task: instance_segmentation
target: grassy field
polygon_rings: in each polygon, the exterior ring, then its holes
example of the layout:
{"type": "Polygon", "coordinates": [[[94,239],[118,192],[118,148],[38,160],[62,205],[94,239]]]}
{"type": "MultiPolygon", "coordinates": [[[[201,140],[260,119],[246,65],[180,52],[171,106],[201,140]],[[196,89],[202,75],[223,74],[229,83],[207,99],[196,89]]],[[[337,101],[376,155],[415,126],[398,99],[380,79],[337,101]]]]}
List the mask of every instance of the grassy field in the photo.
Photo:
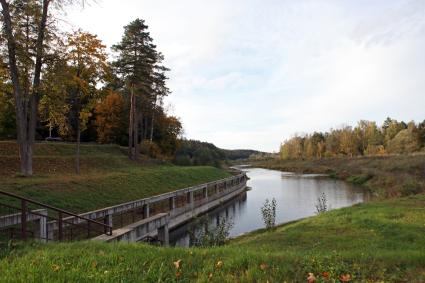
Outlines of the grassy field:
{"type": "Polygon", "coordinates": [[[417,195],[394,200],[390,200],[358,205],[328,212],[321,215],[278,227],[272,232],[258,231],[236,239],[223,247],[204,249],[160,248],[148,246],[144,244],[109,244],[90,242],[66,244],[34,244],[30,246],[10,248],[9,255],[0,261],[0,282],[7,282],[307,282],[308,273],[312,273],[318,282],[425,282],[425,195],[417,195]]]}
{"type": "Polygon", "coordinates": [[[0,142],[0,189],[13,192],[19,195],[74,212],[84,212],[145,197],[215,180],[229,176],[224,170],[206,166],[192,167],[181,167],[146,159],[137,163],[129,160],[125,154],[125,150],[117,146],[83,145],[81,149],[81,164],[82,170],[80,175],[74,175],[74,145],[61,143],[41,143],[36,145],[35,152],[35,176],[31,178],[24,178],[16,175],[19,166],[16,143],[10,142],[0,142]]]}
{"type": "Polygon", "coordinates": [[[399,156],[365,157],[343,158],[327,158],[319,160],[287,160],[283,161],[279,160],[255,161],[249,162],[254,166],[284,171],[307,173],[324,173],[328,174],[332,177],[342,179],[355,184],[360,185],[369,190],[377,198],[386,198],[406,196],[425,192],[425,155],[401,155],[399,156]]]}

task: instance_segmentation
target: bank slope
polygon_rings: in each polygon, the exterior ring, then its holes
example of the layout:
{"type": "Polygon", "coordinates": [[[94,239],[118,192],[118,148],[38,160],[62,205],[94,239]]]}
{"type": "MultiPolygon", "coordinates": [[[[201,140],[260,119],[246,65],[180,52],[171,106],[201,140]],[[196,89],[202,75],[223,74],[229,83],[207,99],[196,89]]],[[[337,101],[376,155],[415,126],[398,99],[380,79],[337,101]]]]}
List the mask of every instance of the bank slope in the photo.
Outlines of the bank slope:
{"type": "Polygon", "coordinates": [[[35,146],[36,153],[35,158],[36,176],[31,178],[23,178],[15,175],[18,160],[16,143],[11,142],[0,142],[0,189],[8,191],[48,204],[74,212],[84,212],[175,190],[220,179],[231,175],[224,170],[208,166],[196,166],[185,167],[175,166],[155,160],[143,159],[139,162],[130,161],[126,155],[124,149],[113,145],[82,145],[81,150],[81,164],[82,170],[80,175],[74,174],[74,153],[75,145],[63,143],[40,143],[35,146]]]}
{"type": "Polygon", "coordinates": [[[352,282],[425,282],[425,195],[418,195],[400,199],[364,204],[332,211],[322,215],[279,227],[273,232],[258,231],[234,240],[228,246],[205,249],[160,248],[139,244],[110,244],[90,242],[63,244],[35,245],[12,249],[8,256],[0,261],[0,282],[268,282],[305,282],[309,273],[315,274],[316,282],[337,282],[342,279],[352,282]]]}

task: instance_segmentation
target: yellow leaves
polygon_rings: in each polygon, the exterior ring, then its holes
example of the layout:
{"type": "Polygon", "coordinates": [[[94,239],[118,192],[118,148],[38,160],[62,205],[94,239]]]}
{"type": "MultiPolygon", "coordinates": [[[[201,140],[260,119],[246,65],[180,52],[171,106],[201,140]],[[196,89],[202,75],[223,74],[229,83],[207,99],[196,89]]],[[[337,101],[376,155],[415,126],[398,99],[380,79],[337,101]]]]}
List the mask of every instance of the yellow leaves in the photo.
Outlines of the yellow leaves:
{"type": "Polygon", "coordinates": [[[223,263],[222,261],[218,261],[216,265],[217,270],[218,269],[222,267],[223,263]]]}
{"type": "Polygon", "coordinates": [[[55,264],[54,263],[51,267],[54,272],[58,272],[59,271],[61,267],[59,265],[55,264]]]}
{"type": "Polygon", "coordinates": [[[312,283],[316,282],[316,278],[313,273],[309,272],[311,273],[308,273],[307,281],[308,283],[312,283]]]}
{"type": "Polygon", "coordinates": [[[182,260],[180,259],[174,262],[173,263],[176,269],[180,269],[181,267],[182,260]]]}

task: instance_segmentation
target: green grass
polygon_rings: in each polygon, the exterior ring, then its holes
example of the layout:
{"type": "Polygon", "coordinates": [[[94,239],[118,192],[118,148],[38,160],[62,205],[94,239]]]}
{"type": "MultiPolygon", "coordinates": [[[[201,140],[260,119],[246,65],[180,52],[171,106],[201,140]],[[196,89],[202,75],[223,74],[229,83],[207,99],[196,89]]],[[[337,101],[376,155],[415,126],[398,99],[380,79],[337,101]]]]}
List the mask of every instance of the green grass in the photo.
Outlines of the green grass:
{"type": "Polygon", "coordinates": [[[162,248],[153,247],[142,244],[109,244],[93,242],[84,242],[68,244],[34,244],[12,249],[7,257],[0,261],[0,282],[268,282],[306,282],[308,272],[314,273],[318,282],[339,282],[339,277],[343,274],[349,274],[354,282],[425,282],[425,195],[418,195],[394,200],[390,200],[358,205],[325,213],[321,215],[278,227],[273,232],[257,231],[233,240],[224,247],[204,249],[162,248]],[[173,263],[181,258],[181,268],[177,270],[173,263]],[[328,272],[330,278],[326,281],[322,272],[328,272]]]}
{"type": "MultiPolygon", "coordinates": [[[[8,191],[48,204],[74,212],[84,212],[175,190],[227,177],[231,175],[225,171],[217,168],[205,166],[193,167],[183,167],[175,166],[162,162],[146,159],[136,163],[131,161],[124,155],[125,150],[117,146],[83,145],[81,151],[82,158],[81,162],[82,170],[80,175],[74,175],[74,145],[61,143],[42,143],[36,145],[35,171],[36,175],[31,178],[22,178],[6,172],[15,171],[9,163],[0,167],[0,189],[8,191]]],[[[16,154],[16,144],[9,142],[1,142],[0,147],[0,160],[8,159],[17,161],[17,156],[8,154],[16,154]]]]}

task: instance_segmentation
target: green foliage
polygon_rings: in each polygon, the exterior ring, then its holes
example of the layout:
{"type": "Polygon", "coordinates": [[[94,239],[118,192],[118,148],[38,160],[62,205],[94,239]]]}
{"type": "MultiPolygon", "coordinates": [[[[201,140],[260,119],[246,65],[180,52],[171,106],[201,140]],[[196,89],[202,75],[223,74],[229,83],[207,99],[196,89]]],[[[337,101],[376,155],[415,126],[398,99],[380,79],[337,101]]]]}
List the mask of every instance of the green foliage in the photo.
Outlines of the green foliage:
{"type": "Polygon", "coordinates": [[[16,138],[16,126],[15,109],[12,97],[4,93],[0,93],[0,139],[12,139],[16,138]]]}
{"type": "Polygon", "coordinates": [[[180,165],[193,165],[197,166],[202,165],[208,165],[212,166],[219,167],[226,157],[225,153],[214,145],[210,143],[202,142],[194,140],[181,140],[180,145],[178,149],[175,154],[174,163],[180,165]]]}
{"type": "Polygon", "coordinates": [[[232,221],[224,217],[220,217],[217,224],[214,226],[209,223],[208,213],[195,221],[194,222],[189,229],[190,236],[195,246],[202,247],[208,247],[223,246],[230,235],[230,231],[234,225],[232,221]],[[198,227],[202,227],[199,230],[198,227]]]}
{"type": "Polygon", "coordinates": [[[348,177],[347,180],[349,182],[356,185],[363,185],[372,178],[373,178],[373,175],[369,174],[361,174],[359,175],[353,175],[348,177]]]}

